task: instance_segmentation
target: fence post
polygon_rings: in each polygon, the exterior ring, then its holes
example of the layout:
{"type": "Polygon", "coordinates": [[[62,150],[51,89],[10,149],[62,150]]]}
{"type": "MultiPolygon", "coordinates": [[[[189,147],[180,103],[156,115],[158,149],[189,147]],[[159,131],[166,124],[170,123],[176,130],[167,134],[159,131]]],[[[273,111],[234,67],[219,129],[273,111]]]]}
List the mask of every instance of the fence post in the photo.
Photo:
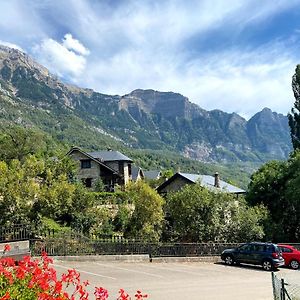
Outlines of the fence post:
{"type": "Polygon", "coordinates": [[[283,277],[281,280],[281,300],[285,300],[286,299],[285,296],[285,285],[283,277]]]}

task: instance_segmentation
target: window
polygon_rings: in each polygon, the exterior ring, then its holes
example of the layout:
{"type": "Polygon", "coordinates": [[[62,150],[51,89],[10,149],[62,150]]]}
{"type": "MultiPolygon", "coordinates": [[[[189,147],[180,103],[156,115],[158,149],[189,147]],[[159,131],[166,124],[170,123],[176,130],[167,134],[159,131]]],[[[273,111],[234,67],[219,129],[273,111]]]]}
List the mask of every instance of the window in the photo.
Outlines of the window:
{"type": "Polygon", "coordinates": [[[128,172],[129,176],[132,176],[132,171],[131,164],[128,164],[128,172]]]}
{"type": "Polygon", "coordinates": [[[294,250],[284,247],[279,247],[282,252],[287,253],[292,253],[293,251],[294,250]]]}
{"type": "Polygon", "coordinates": [[[247,245],[243,245],[239,247],[239,250],[242,251],[249,251],[250,246],[249,248],[249,246],[251,245],[245,244],[247,245]]]}
{"type": "Polygon", "coordinates": [[[81,160],[81,167],[82,169],[91,168],[91,160],[89,159],[84,159],[86,160],[81,160]]]}
{"type": "Polygon", "coordinates": [[[87,179],[83,179],[83,184],[87,187],[89,188],[92,187],[92,178],[85,178],[87,179]]]}

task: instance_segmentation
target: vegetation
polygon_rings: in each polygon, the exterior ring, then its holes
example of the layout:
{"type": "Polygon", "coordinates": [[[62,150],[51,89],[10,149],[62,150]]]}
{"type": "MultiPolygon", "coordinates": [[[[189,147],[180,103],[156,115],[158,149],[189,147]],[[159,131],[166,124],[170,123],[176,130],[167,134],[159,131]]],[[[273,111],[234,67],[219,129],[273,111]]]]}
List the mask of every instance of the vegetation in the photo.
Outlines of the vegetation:
{"type": "Polygon", "coordinates": [[[291,132],[291,136],[293,147],[296,151],[296,149],[300,149],[300,65],[297,65],[295,72],[295,74],[293,77],[292,85],[295,99],[294,107],[291,112],[288,116],[289,120],[289,124],[291,132]]]}
{"type": "MultiPolygon", "coordinates": [[[[188,187],[183,191],[169,197],[166,206],[164,199],[152,188],[145,182],[141,181],[128,185],[125,192],[108,193],[102,192],[102,181],[97,184],[97,192],[91,192],[84,188],[81,183],[76,181],[74,165],[70,158],[65,156],[64,145],[55,142],[46,135],[32,129],[7,127],[0,136],[2,145],[6,145],[1,151],[0,172],[0,201],[1,225],[24,223],[34,223],[40,229],[52,229],[58,232],[67,232],[73,229],[92,236],[118,235],[152,241],[173,240],[205,241],[210,240],[233,240],[224,228],[225,224],[223,219],[226,205],[233,211],[236,206],[236,200],[227,194],[214,194],[198,186],[199,190],[188,187]],[[171,234],[168,230],[170,223],[165,221],[165,212],[172,218],[177,220],[171,234]],[[207,214],[199,214],[203,209],[207,214]],[[20,142],[16,144],[19,135],[20,142]],[[184,208],[179,205],[185,203],[184,208]]],[[[244,206],[244,201],[239,201],[239,212],[232,213],[232,217],[237,227],[242,227],[242,215],[251,220],[249,211],[244,206]]],[[[252,231],[247,230],[248,238],[252,235],[258,238],[262,236],[259,213],[257,219],[253,218],[253,228],[257,225],[256,229],[252,231]]],[[[163,178],[171,177],[174,171],[166,169],[163,173],[163,178]]],[[[235,241],[243,236],[236,232],[235,241]]],[[[253,211],[253,215],[259,211],[253,211]]]]}
{"type": "Polygon", "coordinates": [[[163,226],[164,217],[163,210],[164,199],[154,190],[144,182],[140,181],[134,184],[130,184],[127,188],[127,192],[135,207],[132,216],[128,225],[128,229],[126,233],[127,237],[138,237],[145,240],[160,241],[161,233],[163,226]]]}
{"type": "MultiPolygon", "coordinates": [[[[64,231],[75,230],[90,235],[116,235],[153,241],[197,242],[214,241],[238,242],[263,239],[267,240],[297,242],[300,237],[300,227],[298,223],[300,216],[300,153],[298,141],[300,124],[299,113],[299,99],[298,92],[300,71],[298,65],[293,81],[293,85],[296,101],[289,118],[293,143],[295,150],[287,161],[270,161],[253,173],[246,198],[238,198],[226,193],[214,193],[197,184],[184,187],[181,191],[169,194],[164,200],[153,188],[160,182],[141,182],[129,184],[125,192],[109,193],[103,192],[103,183],[99,180],[96,192],[90,192],[77,182],[73,163],[65,154],[69,146],[58,140],[75,136],[73,130],[82,125],[82,120],[56,104],[55,108],[61,117],[58,124],[44,109],[37,112],[46,116],[44,128],[52,124],[55,129],[50,135],[33,127],[12,126],[10,122],[2,123],[0,135],[0,225],[13,224],[27,222],[34,223],[41,228],[64,231]],[[74,129],[68,126],[70,120],[76,121],[74,129]]],[[[227,181],[237,169],[204,164],[191,161],[171,152],[158,150],[154,151],[127,149],[114,141],[116,148],[132,157],[140,167],[152,169],[163,169],[163,181],[179,169],[186,172],[211,174],[218,170],[227,181]]],[[[235,177],[231,183],[238,185],[243,182],[242,188],[246,185],[244,169],[240,168],[239,178],[235,177]]],[[[91,135],[88,146],[95,150],[100,141],[91,135]]],[[[41,88],[40,92],[50,98],[49,91],[41,88]]],[[[104,137],[105,145],[110,145],[112,139],[104,137]]],[[[90,136],[88,132],[80,143],[85,143],[90,136]]],[[[252,171],[252,165],[248,165],[248,172],[252,171]]],[[[79,134],[74,141],[82,139],[79,134]]],[[[184,126],[189,127],[191,123],[187,122],[184,126]]]]}
{"type": "Polygon", "coordinates": [[[248,207],[243,197],[236,198],[236,196],[222,192],[216,193],[204,188],[198,183],[193,185],[186,185],[183,189],[178,192],[169,194],[167,198],[166,212],[168,217],[168,223],[166,235],[169,239],[179,242],[201,242],[205,241],[222,242],[235,242],[257,240],[261,240],[264,236],[263,222],[267,216],[267,210],[263,207],[248,207]]]}
{"type": "Polygon", "coordinates": [[[267,238],[277,242],[282,241],[297,242],[300,237],[300,227],[298,221],[300,217],[300,203],[299,199],[300,191],[300,152],[296,151],[291,156],[289,160],[285,162],[273,161],[266,164],[252,175],[247,196],[248,203],[252,205],[263,204],[267,207],[270,213],[270,218],[265,225],[267,229],[267,238]]]}

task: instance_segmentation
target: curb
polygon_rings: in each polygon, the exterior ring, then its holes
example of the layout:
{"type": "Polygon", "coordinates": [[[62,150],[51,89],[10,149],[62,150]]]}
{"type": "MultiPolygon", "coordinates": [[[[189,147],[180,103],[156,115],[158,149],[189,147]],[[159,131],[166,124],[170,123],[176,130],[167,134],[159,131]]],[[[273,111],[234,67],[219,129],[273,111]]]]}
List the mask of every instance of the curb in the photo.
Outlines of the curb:
{"type": "Polygon", "coordinates": [[[155,257],[150,259],[151,262],[154,263],[160,263],[179,262],[197,262],[210,263],[214,263],[221,262],[221,259],[217,256],[203,256],[201,257],[155,257]]]}
{"type": "Polygon", "coordinates": [[[221,262],[220,256],[212,256],[190,257],[155,257],[149,258],[148,254],[143,255],[96,255],[74,256],[52,256],[52,259],[58,261],[66,261],[89,262],[97,261],[108,262],[143,262],[162,263],[183,262],[195,262],[212,263],[221,262]]]}
{"type": "Polygon", "coordinates": [[[143,255],[95,255],[75,256],[52,256],[53,261],[54,260],[61,261],[76,261],[80,262],[97,261],[119,262],[121,261],[124,262],[149,262],[149,256],[150,255],[147,254],[143,255]]]}

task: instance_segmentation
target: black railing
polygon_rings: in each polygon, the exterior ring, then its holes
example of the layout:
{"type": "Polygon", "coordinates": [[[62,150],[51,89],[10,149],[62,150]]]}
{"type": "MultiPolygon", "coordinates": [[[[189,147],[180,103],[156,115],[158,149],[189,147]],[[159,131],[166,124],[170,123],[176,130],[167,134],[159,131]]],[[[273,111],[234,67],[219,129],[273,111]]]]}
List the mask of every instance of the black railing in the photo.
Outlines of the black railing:
{"type": "Polygon", "coordinates": [[[212,256],[220,255],[224,249],[238,246],[238,243],[192,243],[186,244],[156,243],[127,240],[122,241],[94,240],[86,238],[70,238],[69,236],[61,237],[61,238],[39,240],[31,240],[31,250],[34,255],[39,255],[41,251],[45,251],[50,255],[60,256],[71,255],[112,255],[147,254],[151,257],[163,257],[212,256]]]}
{"type": "MultiPolygon", "coordinates": [[[[64,256],[69,255],[113,255],[136,254],[147,254],[152,257],[168,257],[173,256],[177,257],[198,256],[219,256],[224,249],[237,247],[241,243],[217,243],[213,242],[205,243],[157,243],[144,241],[137,239],[126,239],[122,236],[102,235],[95,235],[87,236],[81,232],[44,229],[36,229],[32,224],[23,224],[21,225],[6,226],[0,228],[0,242],[8,242],[24,240],[30,240],[32,255],[39,255],[41,251],[45,251],[50,255],[64,256]]],[[[300,248],[300,244],[292,244],[295,248],[300,248]]]]}
{"type": "Polygon", "coordinates": [[[2,226],[0,229],[0,242],[7,242],[24,240],[28,240],[32,238],[34,233],[33,227],[29,224],[19,224],[15,225],[7,226],[2,226]]]}

